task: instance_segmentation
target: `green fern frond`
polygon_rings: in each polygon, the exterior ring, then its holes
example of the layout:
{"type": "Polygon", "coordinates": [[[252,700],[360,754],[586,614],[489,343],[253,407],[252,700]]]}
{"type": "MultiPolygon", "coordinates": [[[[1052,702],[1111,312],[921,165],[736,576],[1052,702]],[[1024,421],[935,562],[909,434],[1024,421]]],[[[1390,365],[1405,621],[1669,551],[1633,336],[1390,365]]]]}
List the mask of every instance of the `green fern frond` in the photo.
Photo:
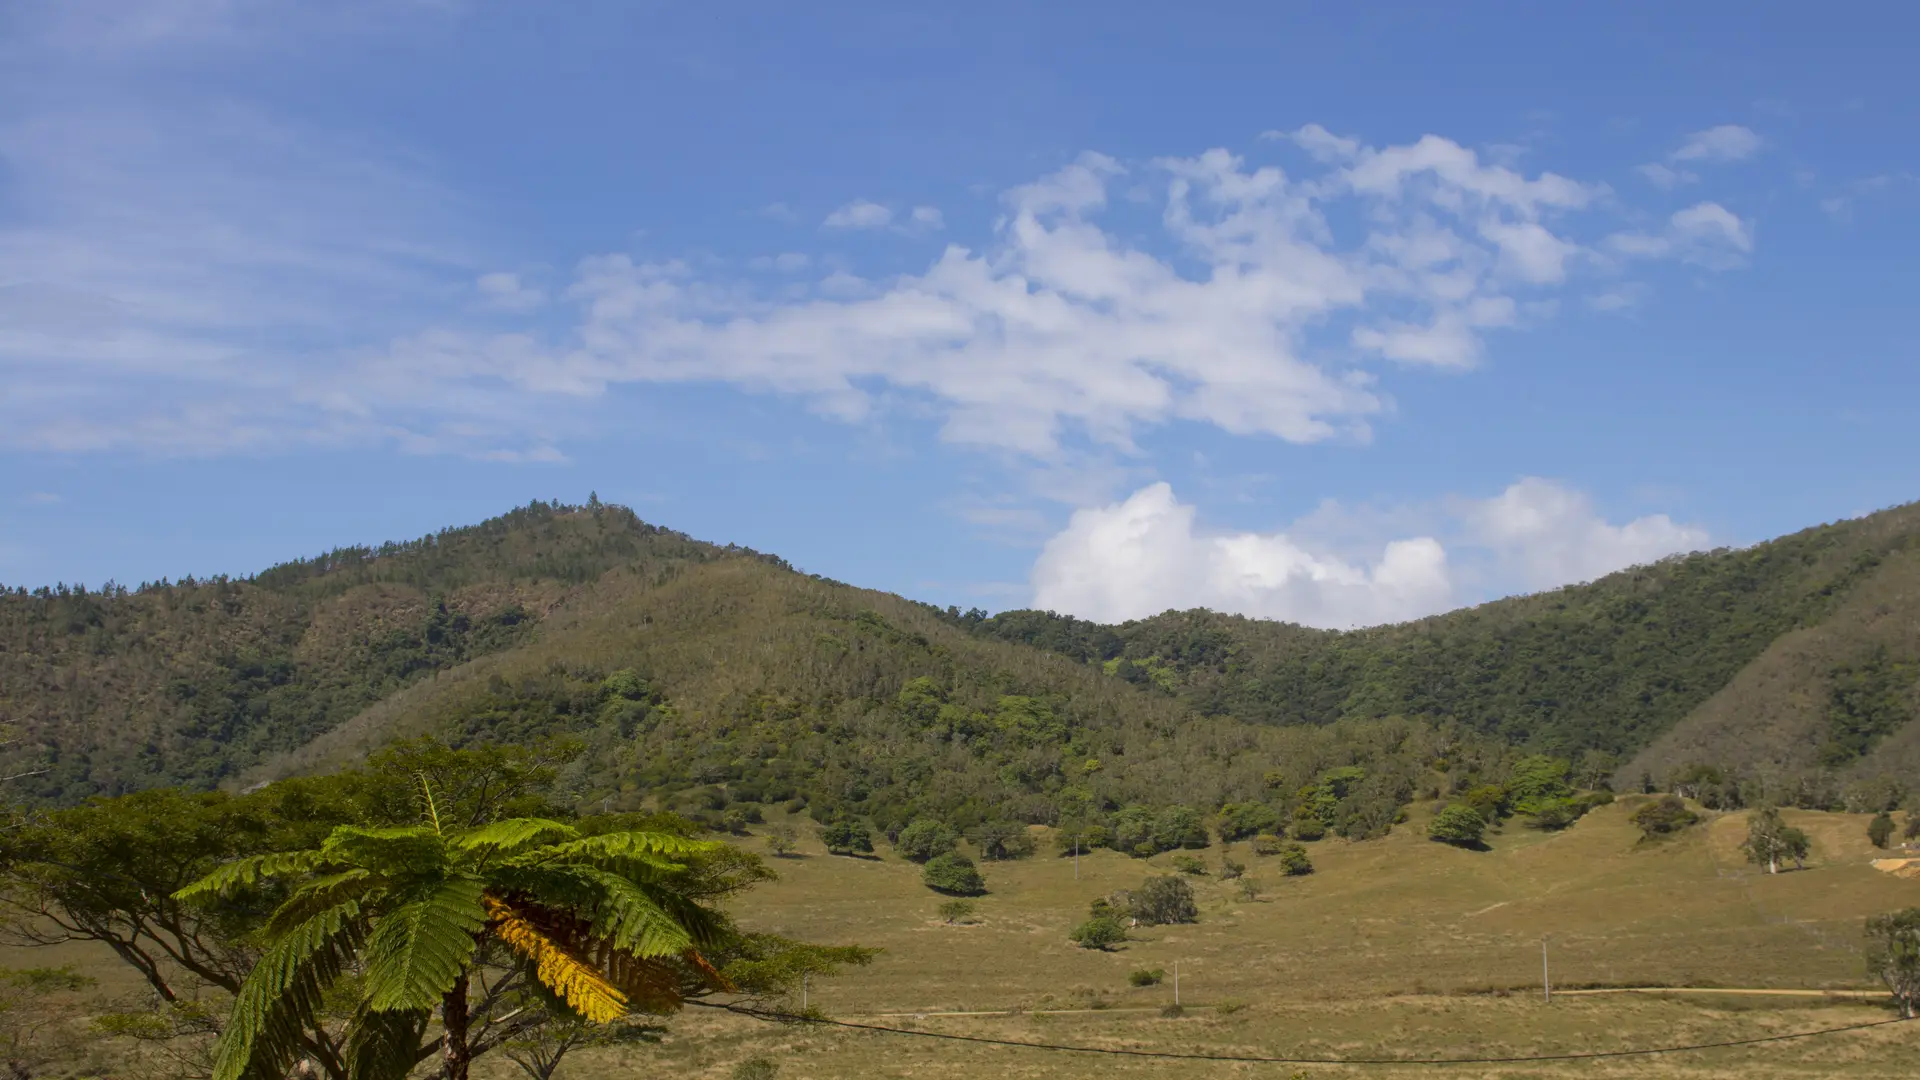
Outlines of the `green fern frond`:
{"type": "Polygon", "coordinates": [[[183,902],[226,896],[238,890],[254,886],[263,878],[279,877],[308,872],[322,864],[321,853],[313,851],[298,851],[251,856],[221,865],[201,879],[176,891],[172,897],[183,902]]]}
{"type": "Polygon", "coordinates": [[[461,832],[448,838],[448,843],[456,850],[469,853],[483,851],[500,854],[511,854],[535,843],[547,844],[577,839],[579,835],[576,829],[562,822],[539,818],[518,818],[504,820],[461,832]]]}
{"type": "MultiPolygon", "coordinates": [[[[709,841],[696,841],[664,833],[631,831],[602,834],[548,846],[522,856],[517,862],[598,862],[629,859],[652,864],[660,860],[705,853],[719,849],[722,845],[709,841]]],[[[678,868],[672,862],[660,862],[662,869],[678,868]]]]}
{"type": "Polygon", "coordinates": [[[299,1040],[304,1030],[314,1022],[327,987],[341,976],[361,941],[363,929],[360,905],[351,901],[326,910],[292,929],[262,955],[237,994],[227,1025],[216,1044],[213,1080],[242,1080],[283,1076],[301,1052],[299,1040]]]}
{"type": "Polygon", "coordinates": [[[577,905],[599,934],[607,938],[616,948],[642,958],[656,958],[678,954],[695,945],[695,936],[682,919],[687,913],[670,911],[645,890],[620,875],[588,867],[570,868],[570,873],[592,886],[599,896],[591,905],[577,905]]]}
{"type": "Polygon", "coordinates": [[[482,900],[483,886],[477,879],[459,877],[440,882],[416,900],[398,906],[378,920],[365,948],[368,1008],[377,1012],[429,1009],[466,974],[477,946],[475,935],[487,925],[487,912],[482,900]]]}
{"type": "Polygon", "coordinates": [[[358,867],[312,879],[301,884],[271,916],[262,932],[267,941],[276,940],[295,927],[323,911],[350,900],[368,901],[377,890],[369,887],[375,877],[370,871],[358,867]]]}
{"type": "Polygon", "coordinates": [[[444,840],[430,828],[418,826],[367,827],[344,825],[334,828],[320,848],[321,854],[329,860],[360,866],[397,877],[430,873],[447,865],[447,850],[444,840]]]}

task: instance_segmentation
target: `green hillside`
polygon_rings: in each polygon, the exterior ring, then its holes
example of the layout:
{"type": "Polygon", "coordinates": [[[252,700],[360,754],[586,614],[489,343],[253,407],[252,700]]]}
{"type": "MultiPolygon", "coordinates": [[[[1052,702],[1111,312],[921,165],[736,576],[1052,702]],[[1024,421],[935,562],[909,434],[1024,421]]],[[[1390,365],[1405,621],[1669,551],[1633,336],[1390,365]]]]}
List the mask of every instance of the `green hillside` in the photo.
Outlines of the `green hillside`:
{"type": "Polygon", "coordinates": [[[1350,836],[1378,835],[1405,802],[1499,784],[1526,753],[1573,760],[1577,781],[1666,779],[1691,765],[1717,766],[1730,804],[1749,796],[1837,806],[1872,779],[1915,764],[1920,601],[1914,590],[1920,506],[1812,529],[1764,545],[1677,558],[1584,584],[1389,627],[1337,633],[1193,610],[1110,627],[1039,612],[959,613],[796,573],[777,559],[694,541],[614,507],[536,504],[485,523],[405,544],[333,552],[244,579],[0,595],[0,720],[13,726],[12,769],[47,769],[18,783],[30,798],[53,803],[166,783],[235,785],[354,761],[393,736],[433,731],[468,739],[583,738],[592,750],[569,779],[579,799],[631,806],[653,796],[693,810],[782,803],[889,824],[932,813],[961,825],[1111,816],[1122,809],[1260,804],[1283,816],[1320,797],[1326,825],[1350,836]],[[1327,788],[1329,770],[1359,770],[1327,788]]]}

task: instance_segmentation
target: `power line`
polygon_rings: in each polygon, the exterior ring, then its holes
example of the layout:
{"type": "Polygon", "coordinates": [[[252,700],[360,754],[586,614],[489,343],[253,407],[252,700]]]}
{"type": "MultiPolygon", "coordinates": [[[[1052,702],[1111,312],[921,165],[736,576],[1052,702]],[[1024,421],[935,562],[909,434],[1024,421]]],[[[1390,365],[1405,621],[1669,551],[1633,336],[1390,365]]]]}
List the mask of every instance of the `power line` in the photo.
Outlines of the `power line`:
{"type": "Polygon", "coordinates": [[[689,1005],[720,1009],[763,1021],[803,1023],[906,1036],[1009,1047],[1144,1058],[1295,1065],[1408,1065],[1509,1064],[1634,1057],[1766,1044],[1869,1029],[1907,1022],[1906,1017],[1800,1032],[1743,1039],[1639,1049],[1479,1057],[1336,1058],[1292,1057],[1122,1049],[1035,1042],[918,1030],[837,1020],[822,1016],[779,1013],[720,1003],[688,1001],[689,1005]]]}

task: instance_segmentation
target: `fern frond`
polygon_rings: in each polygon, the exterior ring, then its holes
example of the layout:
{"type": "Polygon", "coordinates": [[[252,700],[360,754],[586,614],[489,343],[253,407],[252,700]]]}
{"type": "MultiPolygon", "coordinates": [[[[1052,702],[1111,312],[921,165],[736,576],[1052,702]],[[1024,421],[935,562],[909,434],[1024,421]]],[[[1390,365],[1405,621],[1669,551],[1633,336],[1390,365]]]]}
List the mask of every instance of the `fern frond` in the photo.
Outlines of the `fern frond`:
{"type": "Polygon", "coordinates": [[[476,934],[486,926],[488,911],[482,902],[483,888],[478,880],[462,877],[441,881],[416,898],[391,910],[378,920],[364,950],[367,1006],[372,1011],[401,1011],[433,1008],[460,978],[465,978],[477,946],[476,934]]]}
{"type": "Polygon", "coordinates": [[[183,902],[227,896],[238,890],[254,886],[263,878],[282,877],[311,871],[324,863],[324,859],[320,851],[297,851],[255,855],[223,864],[199,880],[175,892],[172,897],[183,902]]]}
{"type": "Polygon", "coordinates": [[[239,1080],[283,1076],[301,1052],[299,1037],[314,1021],[327,988],[342,975],[362,937],[363,926],[359,904],[350,901],[324,911],[289,931],[264,953],[239,989],[227,1025],[216,1044],[213,1080],[239,1080]]]}
{"type": "Polygon", "coordinates": [[[608,1023],[629,1011],[627,997],[590,964],[542,930],[531,920],[506,902],[488,895],[486,902],[496,936],[531,965],[536,979],[565,1001],[572,1010],[594,1023],[608,1023]]]}
{"type": "Polygon", "coordinates": [[[422,1040],[432,1013],[425,1010],[402,1012],[373,1012],[361,1009],[350,1019],[344,1055],[349,1080],[404,1080],[418,1062],[422,1040]]]}
{"type": "Polygon", "coordinates": [[[711,841],[697,841],[658,832],[629,831],[602,834],[551,845],[526,854],[516,861],[530,864],[560,862],[599,862],[630,859],[656,864],[663,870],[671,871],[680,868],[677,864],[659,860],[710,852],[723,846],[711,841]]]}
{"type": "Polygon", "coordinates": [[[449,844],[456,850],[464,852],[488,851],[498,854],[511,854],[534,843],[549,843],[579,839],[577,829],[561,822],[538,818],[517,818],[499,821],[458,833],[448,838],[449,844]]]}
{"type": "Polygon", "coordinates": [[[363,867],[392,876],[426,874],[447,865],[447,848],[442,838],[430,828],[419,826],[368,827],[343,825],[334,828],[320,848],[321,854],[330,860],[363,867]]]}
{"type": "Polygon", "coordinates": [[[589,867],[569,868],[569,875],[591,885],[598,896],[591,905],[573,905],[614,947],[644,959],[676,955],[694,945],[694,937],[683,921],[646,891],[621,875],[589,867]]]}
{"type": "Polygon", "coordinates": [[[351,899],[366,901],[375,875],[362,868],[354,868],[309,880],[301,884],[272,915],[263,930],[266,940],[274,940],[322,911],[351,899]]]}

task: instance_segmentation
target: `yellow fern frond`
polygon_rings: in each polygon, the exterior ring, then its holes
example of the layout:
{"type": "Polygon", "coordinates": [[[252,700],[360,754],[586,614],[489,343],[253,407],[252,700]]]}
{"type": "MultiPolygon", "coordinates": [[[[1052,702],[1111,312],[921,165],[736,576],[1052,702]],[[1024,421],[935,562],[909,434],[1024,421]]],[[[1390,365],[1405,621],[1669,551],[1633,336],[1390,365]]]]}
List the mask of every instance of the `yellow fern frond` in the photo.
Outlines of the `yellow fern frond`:
{"type": "Polygon", "coordinates": [[[501,941],[533,965],[535,977],[585,1018],[594,1023],[609,1023],[628,1012],[628,999],[594,968],[576,957],[509,905],[489,895],[485,900],[495,933],[501,941]]]}

